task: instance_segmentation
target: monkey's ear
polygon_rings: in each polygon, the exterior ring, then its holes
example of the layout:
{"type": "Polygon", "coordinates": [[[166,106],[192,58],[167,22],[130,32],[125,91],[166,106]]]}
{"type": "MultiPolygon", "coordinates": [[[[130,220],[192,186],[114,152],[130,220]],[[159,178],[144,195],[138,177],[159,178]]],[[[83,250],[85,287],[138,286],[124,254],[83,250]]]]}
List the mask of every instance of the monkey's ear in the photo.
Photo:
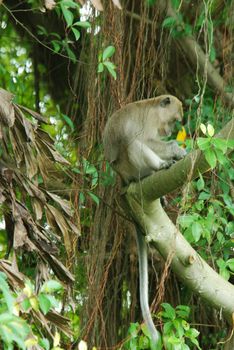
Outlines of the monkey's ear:
{"type": "Polygon", "coordinates": [[[169,103],[170,105],[171,100],[170,102],[170,97],[168,97],[164,98],[160,103],[160,106],[162,107],[166,107],[169,103]]]}

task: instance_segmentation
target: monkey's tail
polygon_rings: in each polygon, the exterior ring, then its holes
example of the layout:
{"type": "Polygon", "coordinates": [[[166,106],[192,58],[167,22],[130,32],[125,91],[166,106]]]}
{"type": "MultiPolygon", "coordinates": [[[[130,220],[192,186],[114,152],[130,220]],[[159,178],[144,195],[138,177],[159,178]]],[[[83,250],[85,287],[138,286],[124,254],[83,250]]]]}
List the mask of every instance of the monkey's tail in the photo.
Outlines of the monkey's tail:
{"type": "Polygon", "coordinates": [[[156,329],[152,319],[149,307],[148,296],[148,262],[147,245],[145,241],[145,238],[139,226],[135,225],[136,229],[136,235],[138,252],[139,270],[139,277],[140,299],[140,304],[143,318],[148,329],[151,335],[152,340],[153,344],[157,345],[161,338],[160,333],[156,329]]]}

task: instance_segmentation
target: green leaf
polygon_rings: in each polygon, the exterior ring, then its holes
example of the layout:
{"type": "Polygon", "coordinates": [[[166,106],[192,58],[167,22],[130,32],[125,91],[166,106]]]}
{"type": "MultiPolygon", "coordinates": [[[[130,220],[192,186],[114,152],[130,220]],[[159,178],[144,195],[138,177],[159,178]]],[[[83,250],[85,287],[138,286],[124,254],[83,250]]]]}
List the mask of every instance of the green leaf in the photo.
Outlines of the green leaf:
{"type": "Polygon", "coordinates": [[[74,18],[73,14],[65,5],[64,7],[61,3],[61,9],[67,25],[67,27],[70,27],[72,25],[74,18]]]}
{"type": "Polygon", "coordinates": [[[190,348],[187,344],[183,343],[185,344],[181,344],[181,350],[190,350],[190,348]]]}
{"type": "Polygon", "coordinates": [[[47,294],[47,296],[46,294],[48,300],[50,301],[52,309],[53,308],[58,308],[59,306],[59,302],[54,296],[54,295],[47,294]]]}
{"type": "Polygon", "coordinates": [[[69,0],[62,0],[60,3],[61,6],[66,6],[64,7],[72,8],[74,9],[78,7],[78,5],[75,1],[69,0]]]}
{"type": "Polygon", "coordinates": [[[234,139],[231,139],[226,141],[227,143],[227,147],[230,148],[234,148],[234,139]]]}
{"type": "Polygon", "coordinates": [[[193,328],[191,328],[187,331],[186,332],[186,336],[190,338],[196,338],[198,337],[200,333],[197,329],[193,328]]]}
{"type": "Polygon", "coordinates": [[[47,281],[43,284],[41,288],[41,292],[48,293],[49,293],[62,290],[63,288],[62,284],[56,280],[50,280],[48,281],[47,281]]]}
{"type": "Polygon", "coordinates": [[[77,26],[88,29],[89,28],[91,28],[91,24],[87,21],[78,21],[74,23],[73,26],[77,26]]]}
{"type": "Polygon", "coordinates": [[[13,311],[14,304],[14,300],[15,300],[12,295],[7,282],[6,279],[6,275],[2,272],[0,272],[0,290],[1,290],[5,301],[7,305],[8,310],[12,313],[13,311]]]}
{"type": "Polygon", "coordinates": [[[163,317],[167,318],[172,320],[175,319],[176,315],[175,310],[170,304],[166,303],[162,303],[161,305],[164,309],[165,311],[162,312],[163,317]]]}
{"type": "Polygon", "coordinates": [[[205,185],[202,175],[199,173],[199,179],[196,184],[197,186],[198,191],[199,191],[203,190],[205,185]]]}
{"type": "Polygon", "coordinates": [[[212,141],[212,143],[215,147],[216,148],[220,150],[224,153],[226,153],[227,149],[227,141],[222,139],[214,138],[212,141]]]}
{"type": "Polygon", "coordinates": [[[55,52],[59,52],[61,47],[61,42],[57,40],[51,40],[51,45],[52,43],[55,52]]]}
{"type": "Polygon", "coordinates": [[[39,301],[39,304],[40,308],[44,314],[47,314],[51,307],[51,305],[50,301],[47,297],[46,295],[41,293],[41,295],[40,293],[38,297],[39,301]]]}
{"type": "MultiPolygon", "coordinates": [[[[14,342],[17,344],[20,349],[24,349],[26,348],[24,342],[26,338],[30,331],[30,329],[26,322],[17,316],[11,315],[8,313],[2,313],[0,316],[0,336],[4,342],[10,345],[14,342]]],[[[8,350],[12,347],[7,347],[8,350]]]]}
{"type": "Polygon", "coordinates": [[[79,30],[75,29],[77,28],[72,27],[71,29],[75,37],[76,41],[78,41],[80,37],[80,33],[79,30]]]}
{"type": "Polygon", "coordinates": [[[104,64],[102,65],[106,66],[106,67],[111,75],[112,75],[115,80],[116,80],[117,77],[115,69],[116,69],[116,67],[112,62],[106,61],[102,63],[104,64]]]}
{"type": "Polygon", "coordinates": [[[212,169],[214,169],[217,163],[217,160],[216,155],[213,149],[209,148],[211,149],[206,149],[204,153],[205,155],[205,157],[211,168],[212,169]]]}
{"type": "Polygon", "coordinates": [[[90,192],[88,192],[88,194],[97,205],[99,205],[100,200],[99,199],[94,193],[90,192]]]}
{"type": "Polygon", "coordinates": [[[172,3],[172,7],[177,10],[180,4],[180,0],[172,0],[171,3],[172,3]]]}
{"type": "Polygon", "coordinates": [[[225,165],[227,163],[228,159],[222,151],[218,149],[215,149],[215,153],[217,158],[217,160],[220,164],[225,165]]]}
{"type": "Polygon", "coordinates": [[[226,264],[224,260],[220,258],[219,259],[218,258],[216,262],[219,268],[225,268],[226,266],[226,264]]]}
{"type": "Polygon", "coordinates": [[[190,307],[189,307],[185,305],[178,305],[176,308],[176,315],[177,315],[182,318],[185,319],[187,319],[189,317],[190,311],[190,307]]]}
{"type": "MultiPolygon", "coordinates": [[[[181,339],[177,338],[174,334],[172,337],[171,335],[168,339],[168,343],[171,344],[176,345],[180,345],[181,343],[181,339]]],[[[174,348],[173,346],[173,350],[175,349],[176,350],[179,348],[175,346],[174,348]]]]}
{"type": "Polygon", "coordinates": [[[177,335],[180,339],[181,338],[184,336],[184,329],[183,327],[180,319],[175,319],[174,321],[173,319],[173,324],[176,330],[177,335]]]}
{"type": "Polygon", "coordinates": [[[165,322],[163,328],[163,334],[170,335],[173,333],[173,326],[174,328],[173,323],[172,321],[167,321],[169,322],[165,322]]]}
{"type": "Polygon", "coordinates": [[[148,349],[149,347],[149,338],[145,337],[147,336],[142,336],[142,334],[139,338],[139,349],[148,349]]]}
{"type": "Polygon", "coordinates": [[[39,344],[43,349],[48,350],[50,349],[50,345],[49,340],[45,338],[41,338],[40,340],[39,338],[39,344]]]}
{"type": "Polygon", "coordinates": [[[48,36],[48,32],[47,32],[46,28],[40,25],[37,25],[37,29],[38,28],[37,32],[39,35],[43,35],[48,36]]]}
{"type": "Polygon", "coordinates": [[[28,298],[25,298],[21,303],[22,308],[26,311],[30,309],[31,306],[30,301],[28,298]]]}
{"type": "Polygon", "coordinates": [[[202,227],[200,223],[198,222],[194,222],[192,225],[192,234],[195,242],[198,242],[201,236],[202,232],[202,227]]]}
{"type": "Polygon", "coordinates": [[[208,149],[209,147],[210,149],[210,145],[211,143],[209,138],[199,138],[198,137],[197,142],[199,149],[204,150],[208,149]]]}
{"type": "Polygon", "coordinates": [[[186,228],[192,225],[193,222],[197,219],[196,215],[183,215],[179,217],[179,221],[180,225],[184,228],[186,228]]]}
{"type": "Polygon", "coordinates": [[[220,269],[219,272],[222,277],[226,280],[228,281],[230,277],[230,273],[228,269],[226,268],[222,269],[220,269]]]}
{"type": "Polygon", "coordinates": [[[61,36],[59,34],[55,32],[51,32],[50,35],[60,40],[61,40],[61,36]]]}
{"type": "Polygon", "coordinates": [[[131,323],[129,328],[128,331],[128,332],[131,336],[132,337],[134,338],[137,337],[139,329],[139,323],[131,323]]]}
{"type": "Polygon", "coordinates": [[[188,322],[184,320],[181,321],[183,322],[181,322],[184,329],[185,331],[186,329],[186,331],[190,329],[190,326],[188,322]]]}
{"type": "Polygon", "coordinates": [[[67,124],[68,124],[72,131],[74,131],[74,124],[70,118],[66,115],[65,114],[61,114],[62,117],[67,124]]]}
{"type": "Polygon", "coordinates": [[[216,51],[214,46],[212,45],[210,49],[210,59],[211,63],[215,63],[214,62],[216,58],[216,51]]]}
{"type": "Polygon", "coordinates": [[[207,126],[207,132],[210,137],[214,137],[213,136],[215,132],[213,125],[209,124],[207,126]]]}
{"type": "Polygon", "coordinates": [[[69,57],[73,62],[74,64],[76,61],[76,57],[73,51],[67,46],[66,49],[67,53],[69,57]]]}
{"type": "Polygon", "coordinates": [[[97,72],[100,73],[104,71],[104,66],[102,62],[101,61],[98,65],[98,67],[97,72]]]}
{"type": "Polygon", "coordinates": [[[143,323],[141,327],[141,329],[144,335],[148,337],[149,339],[151,335],[150,336],[150,332],[145,323],[143,323]]]}
{"type": "Polygon", "coordinates": [[[176,19],[173,17],[168,17],[165,19],[164,20],[162,24],[162,27],[165,28],[169,28],[173,27],[176,23],[176,19]]]}
{"type": "Polygon", "coordinates": [[[85,162],[84,163],[84,170],[85,174],[90,174],[88,175],[96,174],[97,176],[98,172],[96,168],[93,164],[91,164],[87,161],[85,162]]]}
{"type": "Polygon", "coordinates": [[[226,265],[228,266],[230,270],[234,272],[234,258],[230,259],[226,261],[226,265]]]}
{"type": "Polygon", "coordinates": [[[113,46],[108,46],[108,48],[107,46],[103,52],[102,57],[103,61],[104,61],[108,58],[112,57],[115,52],[115,47],[113,46]]]}
{"type": "Polygon", "coordinates": [[[204,191],[200,193],[198,199],[201,200],[209,200],[211,196],[211,194],[205,191],[204,191]]]}

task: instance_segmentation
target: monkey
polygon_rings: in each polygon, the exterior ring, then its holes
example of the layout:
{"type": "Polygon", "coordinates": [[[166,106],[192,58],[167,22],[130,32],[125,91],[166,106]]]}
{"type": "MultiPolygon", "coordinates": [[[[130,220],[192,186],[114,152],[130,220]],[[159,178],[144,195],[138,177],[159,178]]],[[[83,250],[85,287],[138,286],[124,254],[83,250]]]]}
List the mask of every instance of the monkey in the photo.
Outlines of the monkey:
{"type": "MultiPolygon", "coordinates": [[[[115,112],[108,120],[104,130],[103,141],[105,158],[120,176],[125,184],[129,184],[132,181],[138,181],[156,171],[170,167],[175,161],[181,159],[186,155],[186,151],[178,145],[175,140],[169,141],[163,141],[162,138],[170,136],[176,121],[182,121],[183,110],[181,101],[172,95],[162,95],[157,97],[130,103],[115,112]]],[[[144,321],[151,335],[152,340],[155,345],[160,341],[160,334],[157,330],[153,322],[150,311],[148,299],[148,260],[147,245],[144,236],[139,227],[135,223],[139,266],[139,277],[140,305],[144,321]]]]}
{"type": "Polygon", "coordinates": [[[170,95],[163,95],[155,98],[139,101],[128,104],[114,113],[109,119],[105,127],[103,141],[105,158],[121,177],[126,184],[134,180],[139,180],[149,175],[158,170],[168,168],[174,161],[182,158],[186,155],[186,151],[178,145],[175,140],[166,142],[160,139],[164,136],[170,136],[175,123],[182,120],[183,111],[181,102],[175,97],[170,95]]]}

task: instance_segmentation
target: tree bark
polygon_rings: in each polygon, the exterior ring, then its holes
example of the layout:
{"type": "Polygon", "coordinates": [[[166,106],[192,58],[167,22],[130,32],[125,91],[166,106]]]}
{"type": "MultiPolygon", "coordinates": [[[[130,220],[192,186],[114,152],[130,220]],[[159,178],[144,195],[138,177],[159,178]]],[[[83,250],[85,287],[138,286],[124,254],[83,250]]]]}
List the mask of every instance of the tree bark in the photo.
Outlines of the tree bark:
{"type": "MultiPolygon", "coordinates": [[[[183,159],[177,162],[168,169],[156,172],[152,175],[144,179],[139,183],[131,183],[131,184],[126,191],[134,197],[143,198],[147,201],[151,202],[181,187],[187,182],[192,180],[198,177],[199,173],[203,173],[209,170],[210,167],[206,160],[204,154],[199,150],[195,150],[190,153],[183,159]]],[[[234,118],[232,118],[220,132],[215,136],[218,138],[223,138],[227,140],[234,139],[234,118]]]]}
{"type": "MultiPolygon", "coordinates": [[[[209,169],[209,165],[206,161],[204,156],[200,150],[195,150],[188,155],[182,160],[178,162],[169,169],[157,172],[151,176],[138,183],[132,183],[127,189],[124,194],[130,213],[134,219],[140,226],[145,234],[145,238],[148,243],[158,250],[164,259],[170,261],[172,269],[182,281],[205,301],[220,311],[229,323],[233,324],[234,304],[234,286],[224,279],[209,266],[190,245],[169,218],[162,207],[159,198],[181,186],[189,180],[195,179],[199,173],[203,173],[209,169]]],[[[221,131],[216,137],[230,139],[234,139],[234,119],[232,119],[221,131]]],[[[232,350],[233,338],[226,345],[225,350],[232,350]]]]}

